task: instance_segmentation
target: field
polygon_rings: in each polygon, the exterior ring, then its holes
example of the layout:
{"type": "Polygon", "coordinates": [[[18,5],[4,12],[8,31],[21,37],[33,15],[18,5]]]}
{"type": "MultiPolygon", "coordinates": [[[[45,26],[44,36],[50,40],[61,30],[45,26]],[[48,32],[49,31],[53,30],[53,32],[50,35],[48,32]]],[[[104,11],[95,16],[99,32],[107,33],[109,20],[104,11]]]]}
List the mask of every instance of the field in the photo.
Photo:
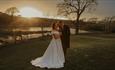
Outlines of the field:
{"type": "MultiPolygon", "coordinates": [[[[48,69],[51,70],[115,70],[115,34],[80,34],[78,35],[71,35],[71,48],[69,48],[67,54],[66,58],[67,60],[64,68],[58,69],[48,69]]],[[[29,41],[24,41],[23,43],[19,43],[14,45],[10,45],[5,47],[1,47],[0,50],[0,70],[48,70],[46,69],[40,69],[42,68],[32,66],[30,63],[31,60],[36,58],[42,56],[48,45],[50,41],[50,39],[51,38],[47,37],[43,39],[40,39],[42,38],[27,40],[29,41]]]]}

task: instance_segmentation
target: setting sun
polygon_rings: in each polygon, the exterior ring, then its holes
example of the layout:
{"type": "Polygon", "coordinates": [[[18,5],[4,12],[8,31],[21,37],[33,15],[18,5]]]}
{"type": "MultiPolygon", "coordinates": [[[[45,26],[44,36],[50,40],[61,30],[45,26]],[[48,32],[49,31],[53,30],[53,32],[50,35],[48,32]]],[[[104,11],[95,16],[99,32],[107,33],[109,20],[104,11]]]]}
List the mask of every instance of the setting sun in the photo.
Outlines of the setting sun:
{"type": "Polygon", "coordinates": [[[44,14],[40,11],[34,8],[30,7],[24,7],[19,9],[20,13],[21,16],[24,17],[42,17],[43,15],[44,14]]]}

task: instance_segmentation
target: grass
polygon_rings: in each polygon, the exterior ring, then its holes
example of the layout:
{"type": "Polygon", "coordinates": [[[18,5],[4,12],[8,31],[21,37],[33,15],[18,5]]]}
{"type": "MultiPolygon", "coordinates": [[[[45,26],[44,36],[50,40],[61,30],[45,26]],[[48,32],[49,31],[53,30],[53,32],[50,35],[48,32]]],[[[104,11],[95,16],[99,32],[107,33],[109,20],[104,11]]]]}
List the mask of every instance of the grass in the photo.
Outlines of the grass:
{"type": "MultiPolygon", "coordinates": [[[[71,38],[71,48],[68,49],[67,56],[66,55],[67,60],[64,68],[60,69],[50,69],[53,70],[115,70],[115,34],[83,34],[79,35],[76,35],[78,36],[72,35],[71,38]]],[[[46,69],[40,69],[42,68],[32,66],[30,62],[31,60],[36,58],[42,56],[48,45],[50,41],[50,38],[47,38],[43,40],[39,38],[40,39],[32,39],[28,41],[14,45],[11,45],[6,47],[0,48],[0,70],[48,70],[46,69]]]]}

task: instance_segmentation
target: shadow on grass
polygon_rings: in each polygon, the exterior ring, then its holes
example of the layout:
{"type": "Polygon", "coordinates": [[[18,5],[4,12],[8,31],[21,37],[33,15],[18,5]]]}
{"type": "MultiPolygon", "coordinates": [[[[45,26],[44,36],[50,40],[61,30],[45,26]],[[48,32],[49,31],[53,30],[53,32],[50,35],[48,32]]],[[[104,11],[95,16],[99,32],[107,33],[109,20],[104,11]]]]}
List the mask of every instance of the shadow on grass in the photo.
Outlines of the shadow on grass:
{"type": "MultiPolygon", "coordinates": [[[[97,35],[99,36],[89,35],[78,35],[76,36],[71,36],[71,48],[69,49],[68,50],[66,58],[66,63],[64,68],[58,69],[40,69],[42,68],[32,66],[30,62],[31,60],[36,58],[42,56],[46,49],[50,41],[50,38],[46,37],[43,39],[40,38],[36,39],[32,39],[28,41],[21,43],[20,43],[13,45],[8,46],[0,49],[0,70],[113,70],[115,69],[114,65],[115,67],[115,39],[107,37],[107,38],[97,35]]],[[[113,36],[114,38],[114,35],[113,36]]]]}

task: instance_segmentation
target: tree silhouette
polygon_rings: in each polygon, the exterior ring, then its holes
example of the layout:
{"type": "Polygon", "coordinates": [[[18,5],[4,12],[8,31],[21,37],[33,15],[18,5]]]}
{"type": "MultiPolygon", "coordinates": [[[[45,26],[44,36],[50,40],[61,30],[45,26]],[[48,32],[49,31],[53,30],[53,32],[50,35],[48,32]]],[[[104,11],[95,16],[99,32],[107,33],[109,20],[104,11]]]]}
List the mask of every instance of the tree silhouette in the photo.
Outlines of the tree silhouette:
{"type": "Polygon", "coordinates": [[[75,21],[75,25],[76,33],[77,35],[79,31],[79,20],[82,13],[87,10],[91,10],[93,6],[94,7],[95,7],[97,3],[97,0],[63,0],[63,2],[62,2],[57,5],[58,9],[58,14],[61,15],[68,16],[72,14],[76,17],[75,21]]]}
{"type": "Polygon", "coordinates": [[[6,9],[5,13],[11,16],[12,21],[10,22],[13,24],[14,30],[13,31],[14,41],[16,44],[16,32],[15,31],[16,27],[14,23],[14,21],[16,21],[15,17],[16,18],[15,16],[17,12],[18,14],[19,12],[19,10],[15,7],[11,7],[7,9],[6,9]]]}
{"type": "Polygon", "coordinates": [[[114,21],[115,17],[115,16],[111,16],[113,17],[105,17],[104,21],[105,23],[104,29],[106,33],[111,33],[112,31],[112,22],[114,21]]]}
{"type": "Polygon", "coordinates": [[[15,7],[11,7],[7,9],[6,9],[5,13],[11,16],[13,16],[17,13],[19,13],[19,10],[15,7]]]}

